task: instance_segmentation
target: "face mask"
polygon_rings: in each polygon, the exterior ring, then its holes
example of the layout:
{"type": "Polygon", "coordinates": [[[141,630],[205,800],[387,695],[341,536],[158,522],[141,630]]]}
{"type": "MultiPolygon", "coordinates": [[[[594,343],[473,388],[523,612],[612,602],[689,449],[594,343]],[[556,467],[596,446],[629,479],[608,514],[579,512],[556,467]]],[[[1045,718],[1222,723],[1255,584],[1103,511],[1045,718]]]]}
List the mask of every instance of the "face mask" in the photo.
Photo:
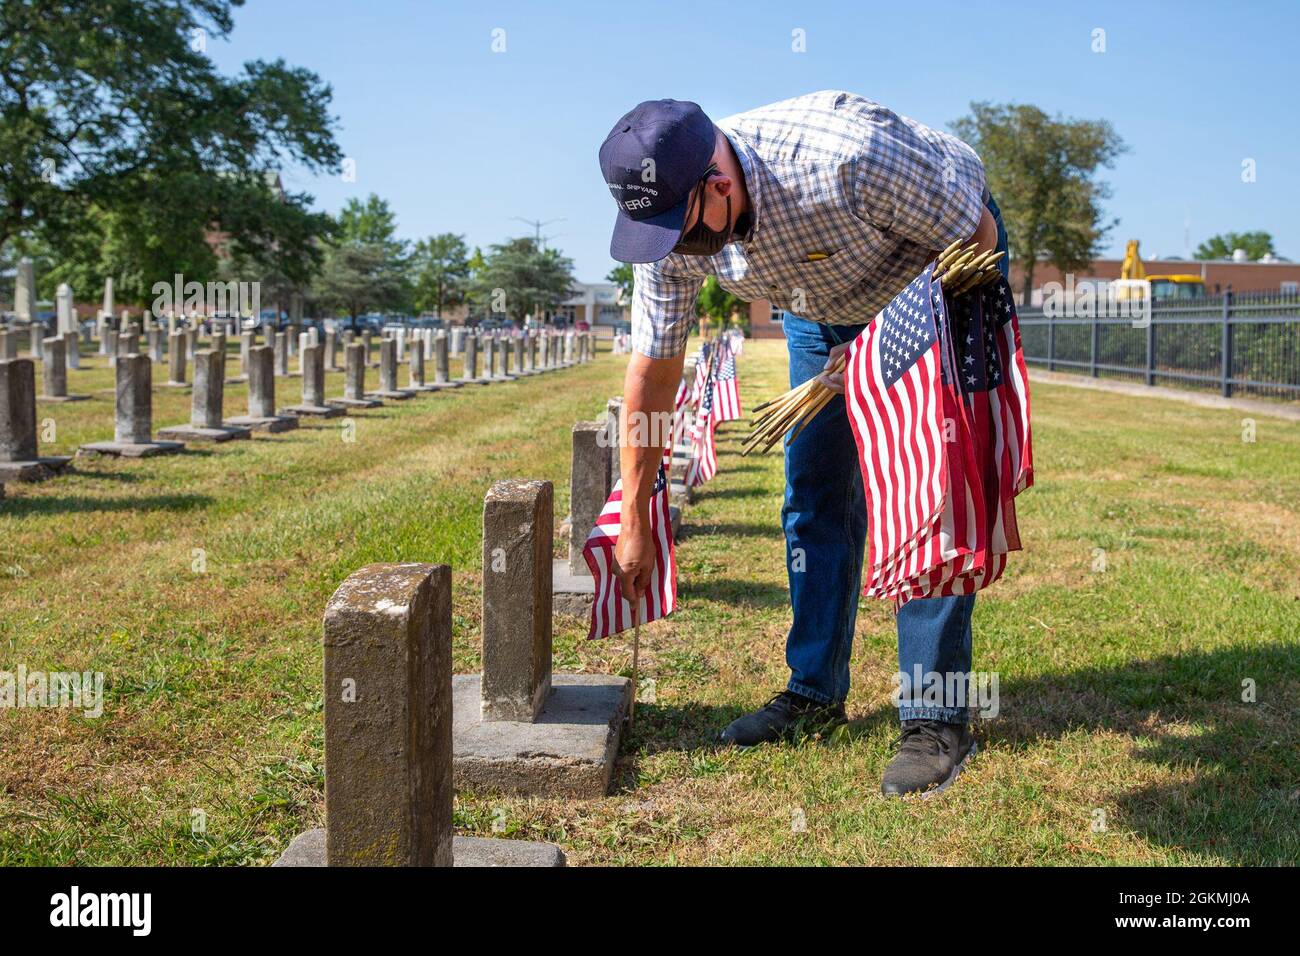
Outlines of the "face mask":
{"type": "Polygon", "coordinates": [[[705,181],[701,185],[701,190],[698,204],[700,212],[697,222],[682,235],[677,244],[673,247],[672,252],[685,255],[700,256],[712,256],[717,254],[730,238],[731,206],[730,196],[726,196],[727,226],[720,230],[712,230],[703,219],[704,191],[707,186],[707,179],[713,170],[706,172],[705,181]]]}

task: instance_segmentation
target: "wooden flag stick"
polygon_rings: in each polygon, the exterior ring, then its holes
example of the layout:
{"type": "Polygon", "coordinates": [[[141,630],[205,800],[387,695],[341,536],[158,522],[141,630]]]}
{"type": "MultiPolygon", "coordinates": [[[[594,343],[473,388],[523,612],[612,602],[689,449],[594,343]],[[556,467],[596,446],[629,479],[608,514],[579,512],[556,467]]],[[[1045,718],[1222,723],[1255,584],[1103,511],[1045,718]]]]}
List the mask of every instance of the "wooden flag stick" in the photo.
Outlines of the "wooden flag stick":
{"type": "Polygon", "coordinates": [[[635,621],[633,643],[632,676],[631,699],[629,704],[628,723],[629,732],[634,727],[634,717],[638,691],[639,640],[641,625],[640,602],[638,598],[634,611],[635,621]]]}

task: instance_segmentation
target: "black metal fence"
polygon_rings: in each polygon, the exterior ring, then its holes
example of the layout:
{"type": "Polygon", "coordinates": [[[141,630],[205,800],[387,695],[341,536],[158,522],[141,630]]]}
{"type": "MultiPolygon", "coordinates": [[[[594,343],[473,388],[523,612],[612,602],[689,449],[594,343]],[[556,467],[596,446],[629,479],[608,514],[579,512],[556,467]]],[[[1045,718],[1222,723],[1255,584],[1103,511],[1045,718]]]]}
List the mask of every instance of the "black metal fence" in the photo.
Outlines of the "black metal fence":
{"type": "Polygon", "coordinates": [[[1025,361],[1053,370],[1140,381],[1146,384],[1213,389],[1228,397],[1236,393],[1300,401],[1300,295],[1290,293],[1227,293],[1190,300],[1152,303],[1150,322],[1143,327],[1129,318],[1067,318],[1045,315],[1041,309],[1018,309],[1025,361]]]}

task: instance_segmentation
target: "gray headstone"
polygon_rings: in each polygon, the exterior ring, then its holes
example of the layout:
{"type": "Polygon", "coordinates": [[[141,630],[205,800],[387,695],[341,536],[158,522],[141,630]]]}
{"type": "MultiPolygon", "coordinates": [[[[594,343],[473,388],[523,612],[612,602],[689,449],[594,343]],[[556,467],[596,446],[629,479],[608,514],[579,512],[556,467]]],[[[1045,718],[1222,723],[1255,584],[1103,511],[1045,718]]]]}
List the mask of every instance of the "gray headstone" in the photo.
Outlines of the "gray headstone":
{"type": "Polygon", "coordinates": [[[80,344],[77,330],[71,330],[64,333],[62,337],[65,345],[65,356],[66,368],[74,370],[80,370],[80,344]]]}
{"type": "Polygon", "coordinates": [[[301,363],[303,372],[302,399],[304,405],[322,407],[325,402],[325,386],[324,347],[319,345],[305,345],[301,352],[301,363]]]}
{"type": "Polygon", "coordinates": [[[67,397],[66,340],[61,336],[47,338],[44,342],[43,361],[43,395],[48,398],[58,398],[67,397]]]}
{"type": "Polygon", "coordinates": [[[485,497],[483,524],[482,719],[533,722],[540,713],[551,688],[552,656],[552,583],[553,491],[550,481],[508,480],[495,483],[485,497]]]}
{"type": "Polygon", "coordinates": [[[248,417],[254,419],[276,417],[274,361],[273,350],[270,346],[256,346],[249,349],[248,370],[248,417]]]}
{"type": "Polygon", "coordinates": [[[14,308],[16,317],[21,320],[30,321],[33,317],[36,300],[36,292],[33,261],[29,258],[24,257],[19,260],[16,271],[14,308]]]}
{"type": "Polygon", "coordinates": [[[450,866],[452,862],[452,663],[451,570],[445,565],[383,564],[366,567],[348,577],[329,600],[324,619],[326,857],[328,866],[450,866]]]}
{"type": "Polygon", "coordinates": [[[607,406],[608,448],[610,455],[610,469],[609,486],[611,490],[621,476],[621,462],[620,458],[621,436],[621,423],[623,407],[623,397],[613,397],[608,400],[607,406]]]}
{"type": "Polygon", "coordinates": [[[409,354],[408,379],[411,386],[422,388],[425,383],[424,356],[423,343],[417,339],[412,344],[409,354]]]}
{"type": "Polygon", "coordinates": [[[37,458],[35,366],[31,359],[14,359],[0,363],[0,462],[32,461],[37,458]]]}
{"type": "Polygon", "coordinates": [[[397,345],[395,339],[385,338],[380,342],[380,390],[384,392],[396,392],[398,388],[397,359],[397,345]]]}
{"type": "Polygon", "coordinates": [[[184,331],[178,330],[169,336],[169,384],[184,384],[187,380],[186,374],[187,352],[184,331]]]}
{"type": "Polygon", "coordinates": [[[119,356],[116,367],[115,435],[116,442],[146,444],[152,441],[151,363],[147,355],[134,354],[119,356]]]}
{"type": "Polygon", "coordinates": [[[17,332],[11,329],[8,330],[0,329],[0,361],[6,361],[18,358],[18,347],[17,332]]]}
{"type": "Polygon", "coordinates": [[[276,333],[274,338],[275,358],[275,375],[282,377],[289,376],[289,333],[282,331],[276,333]]]}
{"type": "Polygon", "coordinates": [[[221,429],[223,420],[224,382],[224,354],[216,350],[198,350],[195,356],[194,380],[192,396],[191,424],[200,428],[221,429]]]}
{"type": "Polygon", "coordinates": [[[335,331],[327,329],[325,333],[325,352],[324,356],[325,368],[328,370],[333,371],[338,369],[338,336],[335,331]]]}
{"type": "Polygon", "coordinates": [[[164,359],[163,330],[157,326],[148,330],[147,334],[148,346],[148,353],[152,363],[161,365],[164,359]]]}
{"type": "Polygon", "coordinates": [[[582,552],[587,538],[603,508],[612,489],[610,459],[612,450],[607,440],[607,422],[603,420],[577,422],[573,427],[570,485],[569,568],[573,575],[591,576],[582,552]]]}
{"type": "Polygon", "coordinates": [[[344,398],[355,400],[365,400],[365,357],[367,353],[367,346],[363,343],[352,343],[345,348],[344,398]]]}
{"type": "Polygon", "coordinates": [[[464,369],[462,378],[466,381],[472,381],[478,378],[478,341],[476,335],[470,335],[465,337],[463,344],[464,348],[464,369]]]}
{"type": "Polygon", "coordinates": [[[439,333],[434,339],[435,375],[434,382],[440,384],[449,382],[449,344],[447,335],[439,333]]]}
{"type": "Polygon", "coordinates": [[[254,334],[251,330],[240,333],[240,373],[243,377],[248,375],[249,352],[254,345],[254,334]]]}

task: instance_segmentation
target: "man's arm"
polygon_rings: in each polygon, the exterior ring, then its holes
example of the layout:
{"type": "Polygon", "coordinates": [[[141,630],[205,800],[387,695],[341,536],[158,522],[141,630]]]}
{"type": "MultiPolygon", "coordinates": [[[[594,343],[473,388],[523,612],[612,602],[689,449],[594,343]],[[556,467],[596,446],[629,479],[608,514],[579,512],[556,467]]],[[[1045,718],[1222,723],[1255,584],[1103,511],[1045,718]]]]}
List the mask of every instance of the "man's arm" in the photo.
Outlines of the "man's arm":
{"type": "Polygon", "coordinates": [[[650,531],[650,497],[662,458],[665,442],[671,439],[671,418],[684,363],[684,353],[670,358],[654,358],[634,352],[625,376],[622,422],[619,446],[623,493],[620,533],[615,555],[623,595],[634,604],[646,589],[656,560],[654,539],[650,531]]]}

